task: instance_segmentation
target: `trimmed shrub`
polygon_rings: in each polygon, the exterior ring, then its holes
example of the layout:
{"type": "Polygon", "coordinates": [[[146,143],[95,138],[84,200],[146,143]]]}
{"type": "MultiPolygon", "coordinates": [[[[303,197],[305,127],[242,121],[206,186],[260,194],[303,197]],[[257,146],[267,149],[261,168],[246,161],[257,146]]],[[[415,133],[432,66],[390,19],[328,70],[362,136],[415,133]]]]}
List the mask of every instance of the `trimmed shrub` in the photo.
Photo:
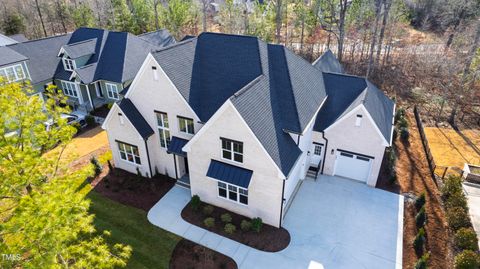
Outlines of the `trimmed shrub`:
{"type": "Polygon", "coordinates": [[[398,123],[400,119],[405,117],[405,110],[402,108],[398,108],[395,114],[395,124],[397,124],[398,123]]]}
{"type": "Polygon", "coordinates": [[[207,205],[203,207],[203,213],[208,216],[209,215],[211,215],[212,214],[214,210],[213,206],[209,205],[207,205]]]}
{"type": "Polygon", "coordinates": [[[258,233],[260,232],[263,225],[263,220],[261,218],[257,217],[257,218],[252,219],[251,223],[252,225],[251,224],[253,231],[254,231],[258,233]]]}
{"type": "Polygon", "coordinates": [[[420,194],[421,195],[417,197],[415,201],[415,206],[417,210],[419,210],[425,205],[426,201],[426,197],[425,192],[423,192],[420,194]]]}
{"type": "Polygon", "coordinates": [[[250,221],[246,220],[242,220],[240,226],[243,231],[249,231],[252,227],[252,223],[250,221]]]}
{"type": "Polygon", "coordinates": [[[230,223],[227,223],[224,228],[224,231],[229,234],[233,234],[236,230],[236,226],[230,223]]]}
{"type": "Polygon", "coordinates": [[[214,227],[215,225],[215,219],[213,217],[209,217],[204,220],[204,224],[205,226],[211,228],[209,227],[214,227]]]}
{"type": "Polygon", "coordinates": [[[108,103],[107,105],[107,109],[109,109],[110,110],[113,106],[114,103],[108,103]]]}
{"type": "Polygon", "coordinates": [[[423,227],[425,225],[426,219],[425,204],[419,211],[415,217],[415,220],[417,228],[423,227]]]}
{"type": "Polygon", "coordinates": [[[468,213],[465,208],[458,207],[454,207],[452,208],[448,208],[446,213],[447,221],[451,229],[455,230],[456,231],[461,228],[465,228],[470,226],[471,225],[468,213]]]}
{"type": "Polygon", "coordinates": [[[422,255],[416,263],[414,268],[417,269],[427,269],[427,265],[429,258],[429,253],[425,253],[427,254],[422,255]]]}
{"type": "Polygon", "coordinates": [[[477,251],[478,249],[478,241],[477,236],[475,232],[472,228],[460,228],[455,234],[455,243],[458,248],[462,250],[468,250],[477,251]]]}
{"type": "Polygon", "coordinates": [[[232,220],[232,218],[230,214],[226,213],[225,213],[221,215],[221,218],[222,222],[226,223],[230,223],[232,220]]]}
{"type": "Polygon", "coordinates": [[[401,128],[399,129],[406,128],[408,129],[409,125],[408,126],[408,122],[405,117],[401,117],[402,118],[399,118],[398,122],[398,126],[401,128]]]}
{"type": "Polygon", "coordinates": [[[193,195],[191,198],[190,204],[193,210],[198,211],[199,207],[200,207],[201,201],[200,197],[197,195],[193,195]]]}
{"type": "Polygon", "coordinates": [[[95,119],[94,117],[90,115],[86,115],[85,118],[85,122],[86,120],[87,125],[91,126],[95,124],[95,119]]]}
{"type": "Polygon", "coordinates": [[[408,141],[409,137],[409,132],[408,127],[401,127],[400,130],[400,137],[402,140],[403,141],[408,141]]]}
{"type": "Polygon", "coordinates": [[[480,260],[479,255],[475,252],[471,250],[465,250],[455,256],[455,262],[454,260],[455,269],[476,269],[480,267],[480,260]]]}
{"type": "Polygon", "coordinates": [[[75,122],[72,124],[70,125],[76,129],[76,133],[80,132],[82,128],[80,124],[81,123],[75,122]]]}
{"type": "Polygon", "coordinates": [[[460,207],[466,209],[468,209],[467,202],[467,200],[462,190],[457,192],[451,193],[445,203],[446,208],[460,207]]]}
{"type": "Polygon", "coordinates": [[[413,246],[416,254],[419,256],[423,254],[424,247],[425,241],[425,233],[424,228],[420,228],[413,242],[413,246]]]}
{"type": "Polygon", "coordinates": [[[441,187],[442,196],[446,201],[453,193],[462,192],[462,180],[460,177],[454,176],[450,175],[452,176],[448,176],[444,181],[444,184],[442,188],[441,187]]]}
{"type": "Polygon", "coordinates": [[[398,137],[398,133],[397,128],[395,128],[393,129],[392,138],[392,142],[395,142],[398,137]]]}
{"type": "Polygon", "coordinates": [[[98,160],[95,156],[92,156],[90,160],[91,164],[93,165],[94,169],[95,176],[97,176],[102,172],[103,168],[98,160]]]}

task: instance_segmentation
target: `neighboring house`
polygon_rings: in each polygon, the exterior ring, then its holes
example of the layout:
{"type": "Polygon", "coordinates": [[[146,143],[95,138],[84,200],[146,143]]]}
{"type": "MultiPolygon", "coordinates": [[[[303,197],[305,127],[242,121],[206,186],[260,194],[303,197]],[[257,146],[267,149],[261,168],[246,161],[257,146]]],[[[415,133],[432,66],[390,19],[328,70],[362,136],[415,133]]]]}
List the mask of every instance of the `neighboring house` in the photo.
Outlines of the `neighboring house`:
{"type": "Polygon", "coordinates": [[[36,93],[41,95],[45,87],[52,83],[58,86],[68,98],[69,103],[73,108],[86,113],[106,103],[112,103],[122,98],[122,91],[125,92],[149,52],[176,42],[166,29],[137,36],[124,32],[116,32],[91,28],[80,28],[70,34],[56,36],[9,45],[0,50],[0,55],[4,64],[18,66],[18,57],[14,59],[12,51],[23,56],[22,66],[36,93]],[[8,59],[4,60],[4,55],[11,55],[8,59]]]}
{"type": "Polygon", "coordinates": [[[7,83],[18,82],[30,79],[30,78],[26,64],[28,58],[21,54],[9,48],[10,47],[0,46],[0,55],[3,57],[0,57],[0,75],[7,83]]]}
{"type": "Polygon", "coordinates": [[[366,79],[342,74],[341,66],[331,52],[327,53],[313,65],[282,46],[268,44],[254,37],[207,33],[203,34],[149,54],[143,64],[123,100],[113,106],[103,125],[107,132],[116,167],[149,177],[157,173],[166,174],[177,179],[178,184],[191,188],[191,195],[197,194],[204,201],[249,217],[261,217],[265,223],[279,227],[285,214],[301,183],[307,177],[316,178],[319,173],[346,177],[375,186],[385,149],[391,145],[394,103],[366,79]]]}

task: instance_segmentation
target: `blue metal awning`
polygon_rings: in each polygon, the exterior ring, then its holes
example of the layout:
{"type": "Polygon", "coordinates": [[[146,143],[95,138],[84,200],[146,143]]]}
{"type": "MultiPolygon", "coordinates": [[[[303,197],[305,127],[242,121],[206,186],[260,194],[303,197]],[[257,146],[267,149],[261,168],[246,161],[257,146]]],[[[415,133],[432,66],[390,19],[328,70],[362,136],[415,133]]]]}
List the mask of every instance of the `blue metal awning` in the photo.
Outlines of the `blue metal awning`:
{"type": "Polygon", "coordinates": [[[225,182],[244,188],[248,188],[253,172],[254,171],[250,170],[225,163],[214,160],[212,159],[207,172],[207,176],[225,182]]]}
{"type": "Polygon", "coordinates": [[[187,155],[186,152],[182,151],[183,146],[188,142],[188,140],[173,136],[167,149],[167,153],[172,153],[176,155],[183,156],[185,157],[187,155]]]}

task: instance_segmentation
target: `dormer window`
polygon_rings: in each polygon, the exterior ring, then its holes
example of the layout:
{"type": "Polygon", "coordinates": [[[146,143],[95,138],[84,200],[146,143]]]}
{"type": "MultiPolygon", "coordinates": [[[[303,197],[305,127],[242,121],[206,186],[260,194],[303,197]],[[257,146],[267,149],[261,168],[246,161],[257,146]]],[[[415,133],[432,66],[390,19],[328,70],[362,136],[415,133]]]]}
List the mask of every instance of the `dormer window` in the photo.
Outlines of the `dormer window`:
{"type": "Polygon", "coordinates": [[[357,127],[361,125],[362,117],[364,117],[360,114],[358,114],[357,116],[356,114],[356,119],[355,126],[357,126],[357,127]]]}
{"type": "Polygon", "coordinates": [[[73,71],[75,68],[75,63],[72,59],[64,58],[63,57],[63,61],[64,69],[67,71],[73,71]]]}

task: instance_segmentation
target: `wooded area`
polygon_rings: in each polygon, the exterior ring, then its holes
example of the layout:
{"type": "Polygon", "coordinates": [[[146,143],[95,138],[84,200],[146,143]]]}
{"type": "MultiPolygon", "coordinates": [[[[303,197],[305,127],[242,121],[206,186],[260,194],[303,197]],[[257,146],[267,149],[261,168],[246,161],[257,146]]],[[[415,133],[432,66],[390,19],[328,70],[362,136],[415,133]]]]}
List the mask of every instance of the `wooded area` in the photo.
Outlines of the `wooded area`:
{"type": "Polygon", "coordinates": [[[350,73],[369,77],[390,95],[403,100],[425,105],[428,118],[436,123],[448,121],[455,126],[459,117],[463,123],[480,125],[479,55],[480,23],[479,19],[480,5],[478,0],[270,0],[263,1],[227,0],[32,0],[26,1],[4,0],[1,9],[3,30],[7,35],[23,33],[29,38],[39,38],[66,33],[82,26],[104,28],[138,34],[166,27],[179,41],[186,35],[197,35],[203,31],[255,35],[266,41],[284,44],[312,62],[327,49],[331,49],[350,73]]]}

